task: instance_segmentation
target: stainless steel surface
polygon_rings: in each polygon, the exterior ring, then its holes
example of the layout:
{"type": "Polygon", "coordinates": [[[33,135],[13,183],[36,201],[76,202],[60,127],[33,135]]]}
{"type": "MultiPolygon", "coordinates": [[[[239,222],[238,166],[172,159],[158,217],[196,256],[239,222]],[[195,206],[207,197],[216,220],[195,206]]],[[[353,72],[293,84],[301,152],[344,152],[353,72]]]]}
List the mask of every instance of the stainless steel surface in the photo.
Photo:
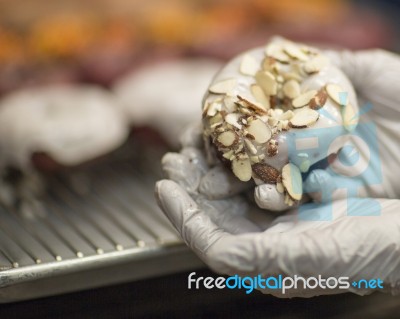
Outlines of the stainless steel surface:
{"type": "Polygon", "coordinates": [[[50,179],[48,191],[41,201],[20,212],[0,208],[0,303],[31,298],[153,276],[199,267],[201,263],[183,244],[176,232],[156,205],[153,194],[155,180],[159,178],[159,156],[146,153],[145,160],[131,159],[119,159],[113,162],[104,163],[67,174],[55,176],[50,179]]]}

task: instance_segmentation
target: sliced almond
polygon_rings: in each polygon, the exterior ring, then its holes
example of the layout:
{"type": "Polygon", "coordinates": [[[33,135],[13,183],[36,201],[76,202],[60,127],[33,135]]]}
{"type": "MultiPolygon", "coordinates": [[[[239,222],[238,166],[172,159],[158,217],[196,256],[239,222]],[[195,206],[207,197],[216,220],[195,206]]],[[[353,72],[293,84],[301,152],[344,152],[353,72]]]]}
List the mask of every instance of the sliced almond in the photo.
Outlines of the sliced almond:
{"type": "Polygon", "coordinates": [[[286,63],[290,62],[290,58],[289,57],[283,50],[282,44],[274,43],[273,42],[266,46],[265,53],[267,57],[271,57],[283,63],[286,63]]]}
{"type": "Polygon", "coordinates": [[[222,113],[217,113],[216,115],[209,119],[210,127],[214,127],[218,125],[222,124],[223,120],[223,118],[221,114],[222,113]]]}
{"type": "Polygon", "coordinates": [[[329,97],[339,105],[342,105],[342,101],[340,97],[340,93],[344,93],[345,92],[339,85],[335,84],[327,84],[326,87],[327,95],[328,93],[329,97]]]}
{"type": "Polygon", "coordinates": [[[306,128],[311,126],[315,123],[316,123],[319,117],[319,113],[318,112],[307,107],[305,107],[294,114],[294,115],[289,122],[291,127],[296,128],[306,128]]]}
{"type": "Polygon", "coordinates": [[[272,73],[280,73],[281,67],[281,66],[278,61],[275,58],[268,56],[264,58],[264,59],[262,62],[262,69],[266,71],[268,71],[272,73]]]}
{"type": "Polygon", "coordinates": [[[280,51],[284,50],[281,43],[274,42],[270,42],[265,48],[265,53],[267,56],[271,56],[273,52],[280,51]]]}
{"type": "Polygon", "coordinates": [[[319,91],[314,90],[310,90],[304,93],[303,93],[297,97],[292,101],[292,105],[294,108],[298,108],[306,106],[310,101],[318,92],[319,91]]]}
{"type": "Polygon", "coordinates": [[[225,116],[225,121],[229,124],[237,128],[237,129],[241,129],[242,127],[242,125],[238,122],[241,116],[239,113],[230,113],[225,116]]]}
{"type": "Polygon", "coordinates": [[[267,71],[258,71],[255,76],[256,81],[258,85],[262,88],[264,92],[267,96],[276,95],[278,86],[274,76],[271,72],[267,71]]]}
{"type": "Polygon", "coordinates": [[[217,105],[221,103],[222,99],[218,98],[216,99],[212,101],[205,101],[202,114],[203,118],[207,116],[213,116],[218,112],[221,110],[222,106],[221,104],[221,108],[217,105]],[[215,102],[215,105],[211,105],[214,104],[215,102]],[[213,114],[211,115],[208,114],[213,114]]]}
{"type": "Polygon", "coordinates": [[[270,140],[272,134],[271,130],[268,125],[259,119],[258,119],[251,121],[251,122],[248,127],[248,133],[254,136],[255,141],[260,144],[265,143],[270,140]]]}
{"type": "Polygon", "coordinates": [[[310,60],[305,63],[304,66],[304,71],[309,74],[313,74],[318,72],[327,65],[329,61],[328,60],[325,56],[319,55],[317,55],[310,60]]]}
{"type": "Polygon", "coordinates": [[[293,206],[294,202],[294,200],[287,194],[286,194],[284,202],[289,206],[293,206]]]}
{"type": "MultiPolygon", "coordinates": [[[[253,112],[246,107],[242,105],[239,109],[240,112],[245,115],[253,115],[254,112],[253,112]]],[[[246,124],[246,123],[242,123],[245,124],[246,124]]],[[[243,120],[241,121],[243,122],[243,120]]]]}
{"type": "Polygon", "coordinates": [[[282,72],[282,77],[286,80],[297,80],[295,81],[301,82],[302,78],[302,77],[299,73],[295,72],[284,72],[283,74],[282,72]]]}
{"type": "Polygon", "coordinates": [[[235,88],[237,81],[236,79],[233,78],[229,79],[223,80],[213,84],[209,89],[209,90],[211,93],[220,94],[226,94],[231,92],[235,88]]]}
{"type": "Polygon", "coordinates": [[[294,114],[294,112],[290,110],[287,111],[280,115],[278,117],[279,120],[291,120],[289,119],[293,118],[294,114]]]}
{"type": "Polygon", "coordinates": [[[238,95],[237,97],[241,104],[247,108],[248,108],[260,114],[266,114],[267,110],[261,103],[256,102],[252,102],[238,95]]]}
{"type": "Polygon", "coordinates": [[[342,114],[343,124],[346,130],[352,132],[358,124],[359,118],[352,104],[349,103],[343,107],[342,110],[342,114]]]}
{"type": "Polygon", "coordinates": [[[308,61],[309,59],[309,58],[296,44],[292,43],[288,42],[290,43],[285,43],[283,49],[289,56],[300,61],[308,61]]]}
{"type": "Polygon", "coordinates": [[[226,95],[223,100],[225,108],[226,108],[227,112],[232,113],[236,111],[237,109],[236,100],[236,96],[226,95]]]}
{"type": "Polygon", "coordinates": [[[241,159],[236,159],[236,158],[232,160],[232,170],[234,174],[239,180],[244,181],[248,181],[250,180],[252,176],[252,172],[251,163],[249,158],[241,159]]]}
{"type": "Polygon", "coordinates": [[[277,125],[278,121],[278,119],[274,117],[270,117],[268,120],[268,124],[273,127],[277,125]]]}
{"type": "Polygon", "coordinates": [[[274,109],[273,111],[272,109],[273,116],[277,118],[278,118],[284,113],[282,109],[274,109]]]}
{"type": "Polygon", "coordinates": [[[311,99],[309,103],[309,107],[314,110],[317,110],[323,107],[327,101],[328,95],[325,89],[323,88],[321,88],[315,96],[311,99]]]}
{"type": "Polygon", "coordinates": [[[282,125],[282,130],[286,131],[290,128],[289,125],[289,120],[283,120],[281,121],[282,125]]]}
{"type": "Polygon", "coordinates": [[[252,155],[256,155],[258,153],[257,149],[251,141],[247,139],[244,139],[245,145],[248,150],[252,155]]]}
{"type": "Polygon", "coordinates": [[[229,151],[225,153],[222,155],[225,159],[230,160],[232,156],[234,153],[234,151],[233,150],[229,150],[229,151]]]}
{"type": "Polygon", "coordinates": [[[214,116],[222,109],[222,104],[219,102],[215,101],[211,103],[210,102],[207,112],[207,116],[213,117],[214,116]]]}
{"type": "Polygon", "coordinates": [[[279,193],[283,193],[284,192],[284,188],[282,183],[281,182],[277,182],[276,186],[277,190],[279,193]]]}
{"type": "Polygon", "coordinates": [[[318,55],[319,53],[315,48],[304,45],[301,45],[300,49],[305,53],[309,55],[318,55]]]}
{"type": "Polygon", "coordinates": [[[242,143],[238,143],[238,144],[235,150],[235,154],[238,154],[238,159],[243,159],[248,158],[248,155],[243,153],[242,153],[244,146],[244,144],[242,143]]]}
{"type": "Polygon", "coordinates": [[[282,183],[285,189],[290,197],[295,200],[301,200],[302,196],[302,180],[301,173],[298,167],[291,163],[288,163],[283,167],[282,172],[282,183]]]}
{"type": "Polygon", "coordinates": [[[252,84],[250,88],[252,94],[256,100],[258,102],[263,105],[266,110],[267,110],[270,108],[270,104],[269,100],[266,96],[263,90],[260,86],[256,84],[252,84]]]}
{"type": "Polygon", "coordinates": [[[221,143],[223,146],[228,147],[234,144],[238,140],[238,136],[232,131],[225,131],[219,135],[217,139],[219,143],[221,143]]]}
{"type": "Polygon", "coordinates": [[[215,127],[214,131],[218,133],[220,133],[225,132],[226,128],[221,125],[223,124],[218,125],[217,127],[215,127]]]}
{"type": "Polygon", "coordinates": [[[277,60],[270,56],[266,56],[263,60],[261,64],[262,68],[267,71],[271,71],[273,70],[273,66],[277,63],[277,60]]]}
{"type": "Polygon", "coordinates": [[[203,116],[207,113],[210,103],[209,101],[205,101],[205,102],[202,109],[203,115],[203,116]]]}
{"type": "Polygon", "coordinates": [[[295,99],[296,98],[300,95],[301,91],[300,92],[300,87],[299,83],[295,80],[292,79],[283,84],[283,91],[284,95],[291,99],[295,99]]]}
{"type": "Polygon", "coordinates": [[[271,166],[270,166],[265,163],[257,163],[252,165],[253,172],[264,182],[270,184],[276,184],[280,175],[279,171],[271,166]]]}
{"type": "Polygon", "coordinates": [[[248,54],[247,54],[243,56],[240,67],[240,72],[245,75],[254,76],[259,69],[260,69],[260,65],[254,57],[248,54]]]}
{"type": "Polygon", "coordinates": [[[250,159],[252,163],[259,163],[260,161],[260,160],[259,156],[250,156],[250,159]]]}

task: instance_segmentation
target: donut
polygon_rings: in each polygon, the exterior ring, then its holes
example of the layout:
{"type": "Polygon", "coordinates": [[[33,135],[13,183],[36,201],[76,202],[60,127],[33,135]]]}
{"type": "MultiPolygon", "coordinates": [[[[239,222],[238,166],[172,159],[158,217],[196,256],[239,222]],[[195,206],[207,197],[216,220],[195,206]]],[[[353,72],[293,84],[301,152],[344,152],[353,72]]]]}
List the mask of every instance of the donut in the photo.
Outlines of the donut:
{"type": "Polygon", "coordinates": [[[115,83],[113,90],[119,102],[119,106],[131,125],[135,127],[145,126],[150,127],[161,134],[168,144],[175,148],[179,148],[179,137],[182,130],[190,123],[198,120],[201,115],[201,110],[195,106],[203,95],[208,86],[210,78],[220,69],[221,65],[218,61],[210,59],[202,59],[186,58],[165,61],[154,63],[128,74],[115,83]]]}
{"type": "Polygon", "coordinates": [[[75,166],[99,157],[115,149],[125,141],[129,132],[128,125],[120,112],[112,95],[108,92],[96,86],[82,85],[76,86],[50,85],[41,87],[24,89],[11,93],[0,100],[0,164],[3,168],[8,165],[24,170],[29,170],[32,164],[31,158],[34,153],[46,154],[55,162],[64,166],[75,166]]]}
{"type": "Polygon", "coordinates": [[[358,109],[356,95],[351,83],[343,73],[317,48],[276,37],[265,46],[250,50],[232,59],[216,75],[209,86],[203,100],[202,119],[206,150],[210,158],[217,158],[226,164],[240,181],[246,182],[252,180],[257,184],[267,183],[276,185],[277,190],[285,196],[285,202],[290,206],[302,199],[302,173],[306,173],[312,165],[339,151],[341,144],[329,148],[329,154],[316,151],[305,154],[294,152],[288,146],[288,141],[308,129],[315,129],[321,141],[328,140],[329,134],[345,135],[356,127],[358,120],[358,109]],[[340,129],[330,130],[335,127],[340,129]]]}

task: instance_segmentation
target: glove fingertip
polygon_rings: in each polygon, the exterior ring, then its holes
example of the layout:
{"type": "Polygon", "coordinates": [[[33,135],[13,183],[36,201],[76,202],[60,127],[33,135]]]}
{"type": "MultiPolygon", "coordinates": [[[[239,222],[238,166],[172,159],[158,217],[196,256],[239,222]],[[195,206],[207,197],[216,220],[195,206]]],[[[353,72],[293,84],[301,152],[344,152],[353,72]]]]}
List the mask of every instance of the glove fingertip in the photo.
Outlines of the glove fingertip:
{"type": "Polygon", "coordinates": [[[162,167],[164,172],[169,179],[175,181],[190,193],[195,192],[200,183],[202,172],[202,168],[194,162],[190,160],[187,156],[177,153],[168,153],[163,156],[162,162],[162,167]]]}
{"type": "Polygon", "coordinates": [[[172,152],[168,152],[164,154],[161,160],[162,167],[163,166],[164,166],[169,163],[169,162],[174,160],[174,157],[178,155],[177,153],[172,152]]]}
{"type": "Polygon", "coordinates": [[[304,183],[304,188],[306,192],[312,192],[319,191],[324,188],[332,185],[332,176],[326,171],[322,169],[316,169],[311,172],[304,183]]]}
{"type": "Polygon", "coordinates": [[[168,188],[169,189],[170,189],[171,185],[176,183],[166,179],[162,179],[164,180],[157,181],[155,185],[155,189],[154,193],[158,206],[164,211],[163,203],[164,201],[164,195],[168,188]]]}
{"type": "Polygon", "coordinates": [[[284,199],[284,195],[278,192],[275,185],[268,184],[264,184],[256,187],[254,191],[254,197],[257,204],[260,208],[269,210],[274,211],[282,211],[288,208],[287,204],[285,204],[284,199]]]}
{"type": "Polygon", "coordinates": [[[197,205],[184,189],[180,185],[175,182],[171,180],[161,180],[156,183],[155,190],[155,195],[157,202],[159,206],[167,217],[172,223],[179,232],[182,228],[183,220],[185,212],[189,210],[197,209],[197,205]]]}
{"type": "Polygon", "coordinates": [[[319,202],[327,202],[332,200],[332,195],[337,188],[336,184],[335,179],[330,173],[325,170],[319,169],[315,169],[317,170],[312,171],[304,183],[304,190],[314,201],[319,202]]]}

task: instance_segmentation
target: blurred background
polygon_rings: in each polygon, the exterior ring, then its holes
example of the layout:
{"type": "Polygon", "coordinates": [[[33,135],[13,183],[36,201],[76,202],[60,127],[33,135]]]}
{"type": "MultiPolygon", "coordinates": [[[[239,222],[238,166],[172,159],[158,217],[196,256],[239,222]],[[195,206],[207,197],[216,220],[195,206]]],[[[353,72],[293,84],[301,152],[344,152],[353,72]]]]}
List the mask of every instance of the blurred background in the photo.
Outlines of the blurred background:
{"type": "Polygon", "coordinates": [[[323,47],[358,50],[379,47],[398,52],[400,48],[400,0],[63,0],[0,0],[0,276],[9,276],[8,283],[0,281],[0,303],[49,296],[44,299],[0,306],[4,318],[53,318],[59,309],[67,318],[153,318],[166,316],[177,318],[215,316],[271,318],[398,318],[400,307],[398,299],[380,295],[365,297],[345,295],[304,300],[281,300],[256,293],[250,296],[238,291],[186,291],[187,271],[202,268],[203,275],[213,275],[184,245],[157,207],[153,197],[153,182],[160,178],[160,158],[167,151],[179,148],[179,132],[189,123],[200,118],[201,98],[213,76],[223,63],[244,50],[265,44],[271,36],[278,35],[323,47]],[[80,122],[78,136],[87,132],[98,147],[71,171],[68,149],[61,150],[50,143],[34,144],[34,133],[47,142],[45,134],[54,135],[56,143],[70,138],[75,133],[66,124],[80,122]],[[53,265],[58,262],[57,270],[67,266],[71,273],[63,279],[47,273],[24,286],[15,283],[39,264],[53,265]],[[47,186],[37,186],[37,176],[30,165],[18,167],[10,150],[21,150],[11,143],[24,145],[35,168],[45,177],[47,186]],[[112,118],[120,134],[104,148],[105,129],[112,118]],[[81,274],[78,266],[87,256],[100,258],[81,274]],[[141,261],[117,257],[132,248],[141,261]],[[36,107],[46,104],[45,111],[36,117],[30,103],[36,107]],[[9,97],[26,90],[28,94],[14,100],[9,97]],[[97,126],[85,126],[92,118],[99,118],[97,126]],[[83,290],[87,291],[56,297],[52,295],[83,290]],[[75,88],[69,92],[53,88],[61,86],[75,88]],[[96,94],[89,93],[88,86],[96,88],[96,94]],[[48,176],[61,170],[61,176],[48,176]],[[117,197],[110,189],[118,190],[117,197]],[[102,161],[108,153],[108,161],[102,161]]]}
{"type": "Polygon", "coordinates": [[[397,51],[400,47],[399,16],[400,2],[396,0],[307,0],[303,1],[287,0],[274,1],[270,0],[219,0],[215,1],[205,0],[146,0],[85,0],[54,1],[36,0],[12,1],[0,0],[0,95],[22,86],[53,82],[89,82],[109,86],[119,77],[141,65],[164,59],[186,57],[210,57],[225,60],[247,48],[264,44],[271,35],[278,34],[297,40],[345,48],[360,49],[380,47],[397,51]]]}

